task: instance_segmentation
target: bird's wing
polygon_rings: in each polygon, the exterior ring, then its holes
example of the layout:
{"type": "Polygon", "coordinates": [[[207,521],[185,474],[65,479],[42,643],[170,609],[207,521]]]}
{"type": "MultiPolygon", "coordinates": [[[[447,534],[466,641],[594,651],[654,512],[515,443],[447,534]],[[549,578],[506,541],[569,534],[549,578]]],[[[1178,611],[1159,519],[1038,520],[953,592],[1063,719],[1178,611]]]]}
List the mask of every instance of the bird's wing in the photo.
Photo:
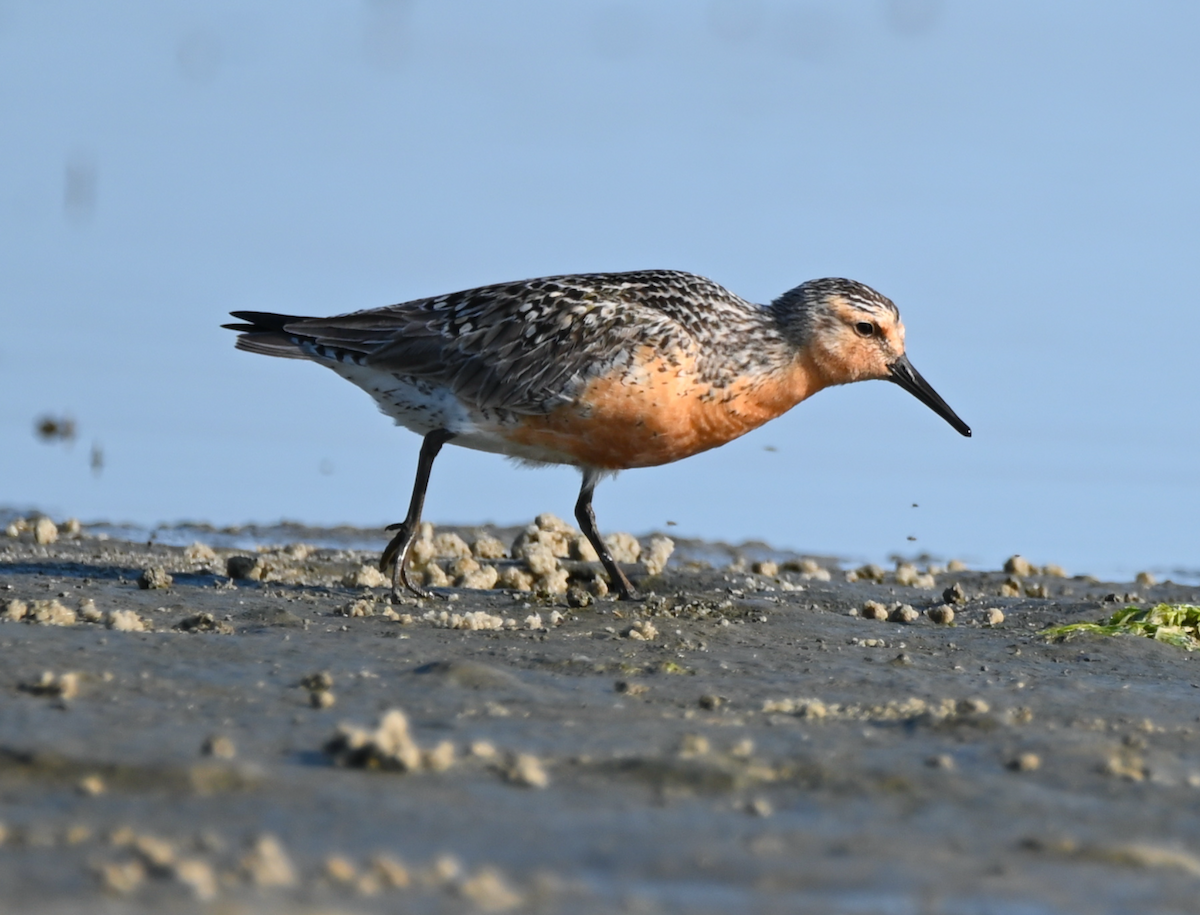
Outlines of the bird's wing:
{"type": "Polygon", "coordinates": [[[313,340],[317,345],[354,354],[371,367],[449,386],[457,396],[476,406],[534,413],[547,412],[571,400],[588,381],[632,361],[639,347],[650,346],[663,353],[695,354],[713,316],[704,314],[708,298],[740,301],[711,281],[677,271],[648,271],[634,273],[560,276],[496,285],[323,319],[301,319],[285,323],[284,332],[313,340]]]}

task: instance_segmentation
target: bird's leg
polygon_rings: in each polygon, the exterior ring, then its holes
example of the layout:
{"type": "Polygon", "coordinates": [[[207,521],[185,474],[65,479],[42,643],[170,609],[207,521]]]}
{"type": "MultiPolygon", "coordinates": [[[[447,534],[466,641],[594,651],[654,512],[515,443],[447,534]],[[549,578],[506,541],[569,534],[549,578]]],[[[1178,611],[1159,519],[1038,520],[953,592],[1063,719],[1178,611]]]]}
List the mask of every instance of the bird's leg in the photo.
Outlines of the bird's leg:
{"type": "Polygon", "coordinates": [[[419,529],[424,500],[433,462],[443,445],[455,436],[442,428],[425,435],[420,451],[417,472],[407,516],[403,522],[387,526],[386,531],[398,531],[383,551],[379,565],[381,571],[386,572],[389,566],[394,565],[392,576],[392,600],[399,600],[402,585],[418,597],[432,597],[432,593],[414,585],[407,577],[406,565],[419,529]]]}
{"type": "Polygon", "coordinates": [[[575,508],[575,516],[584,534],[592,545],[609,575],[612,584],[618,591],[621,600],[636,600],[636,594],[630,582],[618,565],[598,532],[592,504],[593,491],[600,477],[599,472],[586,468],[583,472],[583,482],[575,508]]]}

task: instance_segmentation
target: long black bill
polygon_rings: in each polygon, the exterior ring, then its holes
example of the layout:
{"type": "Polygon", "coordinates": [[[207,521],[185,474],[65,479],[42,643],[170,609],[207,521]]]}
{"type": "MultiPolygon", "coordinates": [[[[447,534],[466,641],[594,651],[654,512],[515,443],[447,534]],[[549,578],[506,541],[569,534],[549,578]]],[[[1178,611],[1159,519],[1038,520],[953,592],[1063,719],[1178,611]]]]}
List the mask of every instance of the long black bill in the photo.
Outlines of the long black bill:
{"type": "Polygon", "coordinates": [[[908,391],[942,417],[957,431],[964,436],[971,436],[971,430],[917,371],[912,365],[906,355],[902,355],[889,365],[890,375],[889,379],[908,391]]]}

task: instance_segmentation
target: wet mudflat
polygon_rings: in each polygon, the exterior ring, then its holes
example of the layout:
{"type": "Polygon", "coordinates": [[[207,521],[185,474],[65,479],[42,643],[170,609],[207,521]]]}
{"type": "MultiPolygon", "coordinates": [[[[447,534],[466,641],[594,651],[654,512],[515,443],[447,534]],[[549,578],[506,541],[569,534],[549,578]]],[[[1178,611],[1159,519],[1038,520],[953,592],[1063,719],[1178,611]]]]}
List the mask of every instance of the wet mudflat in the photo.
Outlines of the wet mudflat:
{"type": "Polygon", "coordinates": [[[1196,912],[1200,889],[1200,665],[1189,652],[1148,639],[1083,637],[1055,643],[1037,634],[1046,626],[1101,618],[1128,602],[1198,601],[1200,589],[1164,583],[1105,583],[1018,568],[1017,572],[867,570],[855,580],[821,562],[712,568],[674,558],[658,576],[631,566],[645,599],[630,604],[595,595],[594,570],[584,560],[487,556],[425,559],[450,583],[467,575],[523,586],[554,580],[569,591],[448,588],[449,598],[392,604],[365,568],[375,556],[346,549],[283,548],[261,553],[137,544],[78,533],[41,544],[32,526],[0,541],[0,911],[17,912],[865,912],[910,913],[1196,912]]]}

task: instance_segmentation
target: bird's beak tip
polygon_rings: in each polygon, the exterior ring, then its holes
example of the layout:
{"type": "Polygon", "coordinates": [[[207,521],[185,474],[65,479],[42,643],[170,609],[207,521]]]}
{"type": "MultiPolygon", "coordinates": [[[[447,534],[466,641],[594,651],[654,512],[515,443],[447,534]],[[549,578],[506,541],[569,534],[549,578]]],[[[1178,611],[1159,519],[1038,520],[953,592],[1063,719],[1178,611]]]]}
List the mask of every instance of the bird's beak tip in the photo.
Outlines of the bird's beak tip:
{"type": "Polygon", "coordinates": [[[902,354],[889,366],[889,379],[907,390],[932,409],[964,437],[972,437],[972,430],[956,414],[916,370],[906,356],[902,354]]]}

